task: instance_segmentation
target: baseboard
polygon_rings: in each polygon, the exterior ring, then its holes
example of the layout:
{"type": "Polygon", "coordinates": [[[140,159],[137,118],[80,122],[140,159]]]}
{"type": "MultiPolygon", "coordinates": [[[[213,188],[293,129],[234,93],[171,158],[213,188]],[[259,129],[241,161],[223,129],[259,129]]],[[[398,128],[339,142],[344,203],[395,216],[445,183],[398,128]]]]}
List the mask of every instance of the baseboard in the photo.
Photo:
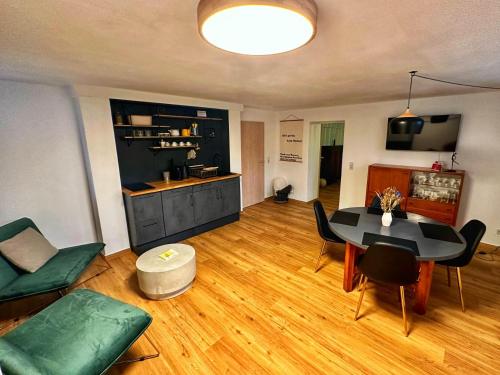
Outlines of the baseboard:
{"type": "Polygon", "coordinates": [[[114,259],[114,258],[123,256],[124,255],[131,252],[132,250],[129,248],[121,250],[120,250],[109,255],[105,255],[105,258],[108,260],[114,259]]]}

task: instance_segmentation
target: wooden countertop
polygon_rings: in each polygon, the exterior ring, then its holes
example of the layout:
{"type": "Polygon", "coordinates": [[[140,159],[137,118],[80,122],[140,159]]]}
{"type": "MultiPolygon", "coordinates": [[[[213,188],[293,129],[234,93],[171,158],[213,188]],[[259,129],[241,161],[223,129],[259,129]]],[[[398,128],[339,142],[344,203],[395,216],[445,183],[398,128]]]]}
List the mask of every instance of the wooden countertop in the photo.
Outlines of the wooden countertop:
{"type": "Polygon", "coordinates": [[[167,183],[163,181],[147,182],[147,184],[153,186],[153,188],[139,191],[135,191],[135,192],[125,188],[122,188],[122,192],[130,196],[137,196],[159,192],[164,191],[186,187],[198,185],[213,182],[236,178],[240,177],[241,174],[236,173],[232,173],[224,176],[219,176],[201,179],[196,177],[191,177],[187,179],[177,181],[171,180],[167,183]]]}

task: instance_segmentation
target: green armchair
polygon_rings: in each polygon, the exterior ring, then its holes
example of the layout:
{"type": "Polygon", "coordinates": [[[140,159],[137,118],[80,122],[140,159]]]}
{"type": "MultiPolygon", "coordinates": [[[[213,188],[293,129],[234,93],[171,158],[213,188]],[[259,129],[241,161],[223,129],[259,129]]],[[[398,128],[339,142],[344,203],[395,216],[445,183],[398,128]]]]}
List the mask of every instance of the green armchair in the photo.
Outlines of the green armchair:
{"type": "MultiPolygon", "coordinates": [[[[143,310],[87,289],[77,289],[57,301],[5,335],[0,338],[0,367],[5,375],[100,375],[107,371],[145,331],[152,321],[151,316],[143,310]]],[[[142,360],[158,357],[158,353],[144,356],[136,360],[142,360]]]]}
{"type": "MultiPolygon", "coordinates": [[[[33,273],[28,273],[20,269],[13,265],[6,259],[0,255],[0,303],[29,296],[64,290],[73,284],[103,249],[105,245],[102,243],[91,243],[62,249],[44,265],[40,269],[33,273]]],[[[30,227],[40,232],[32,220],[28,218],[22,218],[0,227],[0,242],[10,238],[30,227]]]]}

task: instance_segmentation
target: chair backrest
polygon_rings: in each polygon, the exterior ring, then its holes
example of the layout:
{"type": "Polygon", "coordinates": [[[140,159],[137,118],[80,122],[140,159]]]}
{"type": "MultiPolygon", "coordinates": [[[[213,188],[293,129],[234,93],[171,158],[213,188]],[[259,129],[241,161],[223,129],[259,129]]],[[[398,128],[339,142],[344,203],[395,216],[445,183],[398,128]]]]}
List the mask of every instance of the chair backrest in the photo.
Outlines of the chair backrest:
{"type": "Polygon", "coordinates": [[[480,221],[473,219],[464,225],[460,231],[460,232],[466,241],[466,248],[463,254],[457,258],[453,259],[453,264],[458,267],[463,267],[470,263],[479,244],[486,230],[486,225],[480,221]]]}
{"type": "Polygon", "coordinates": [[[382,282],[400,285],[407,285],[415,283],[418,279],[419,273],[418,265],[415,254],[412,250],[404,247],[380,242],[378,242],[369,246],[366,253],[360,259],[358,263],[358,267],[362,273],[372,280],[382,282]]]}
{"type": "MultiPolygon", "coordinates": [[[[381,203],[380,198],[376,195],[375,195],[372,200],[370,207],[381,209],[381,203]]],[[[398,204],[393,210],[402,211],[400,205],[398,204]]]]}
{"type": "MultiPolygon", "coordinates": [[[[11,238],[29,227],[30,227],[40,232],[32,220],[28,218],[22,218],[7,224],[0,227],[0,243],[11,238]]],[[[4,287],[9,284],[23,273],[23,272],[13,265],[0,255],[0,289],[4,287]]]]}
{"type": "Polygon", "coordinates": [[[318,231],[321,237],[325,240],[331,240],[337,238],[333,233],[329,227],[327,217],[323,206],[319,200],[314,201],[314,208],[317,226],[318,231]]]}

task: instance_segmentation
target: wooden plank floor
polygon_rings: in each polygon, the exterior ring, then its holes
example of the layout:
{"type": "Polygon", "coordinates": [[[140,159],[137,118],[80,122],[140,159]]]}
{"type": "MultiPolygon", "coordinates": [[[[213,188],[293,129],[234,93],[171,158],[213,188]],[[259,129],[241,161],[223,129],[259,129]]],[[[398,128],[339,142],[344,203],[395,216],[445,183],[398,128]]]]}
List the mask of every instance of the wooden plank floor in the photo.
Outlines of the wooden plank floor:
{"type": "MultiPolygon", "coordinates": [[[[162,352],[159,358],[124,366],[113,367],[110,374],[350,374],[354,373],[379,374],[408,374],[421,373],[444,374],[492,374],[500,368],[500,268],[498,256],[491,256],[494,262],[475,258],[463,272],[466,312],[461,312],[455,278],[451,288],[446,287],[446,270],[437,266],[426,316],[412,314],[409,307],[410,336],[404,337],[397,290],[369,283],[359,321],[352,320],[359,292],[345,293],[342,288],[343,250],[339,245],[331,246],[319,273],[313,273],[313,265],[322,244],[316,230],[311,204],[297,202],[281,205],[267,201],[245,209],[240,221],[184,241],[195,247],[197,252],[197,277],[192,289],[177,298],[164,301],[150,301],[139,293],[135,271],[135,255],[128,253],[110,259],[113,269],[87,283],[87,287],[138,306],[149,312],[155,318],[147,333],[162,352]]],[[[153,348],[142,337],[130,351],[130,355],[151,352],[153,348]]],[[[413,303],[408,299],[408,307],[413,303]]]]}

